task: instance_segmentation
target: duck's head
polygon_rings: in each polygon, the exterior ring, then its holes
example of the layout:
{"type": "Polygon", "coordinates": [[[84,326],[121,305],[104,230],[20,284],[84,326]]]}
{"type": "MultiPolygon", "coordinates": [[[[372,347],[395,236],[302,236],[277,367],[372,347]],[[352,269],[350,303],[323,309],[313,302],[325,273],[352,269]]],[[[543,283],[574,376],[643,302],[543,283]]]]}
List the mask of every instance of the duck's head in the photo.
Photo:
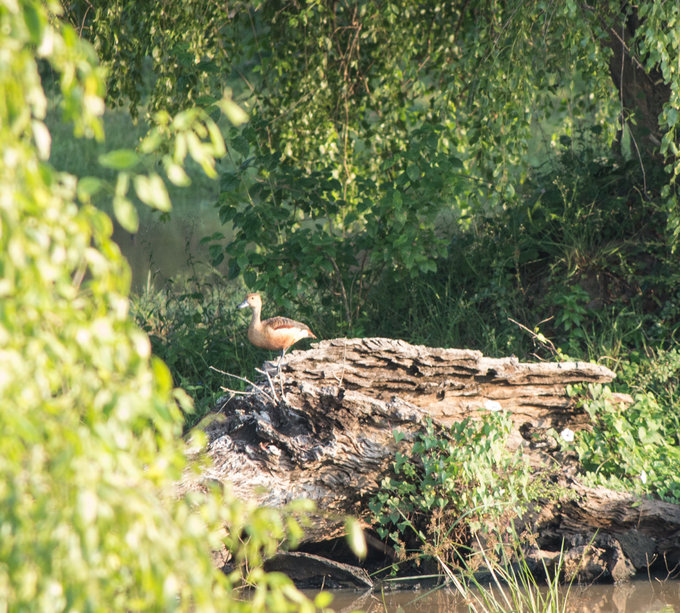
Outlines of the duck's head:
{"type": "Polygon", "coordinates": [[[257,293],[248,293],[244,301],[238,306],[239,309],[246,308],[256,309],[257,308],[261,308],[262,304],[261,296],[257,293]]]}

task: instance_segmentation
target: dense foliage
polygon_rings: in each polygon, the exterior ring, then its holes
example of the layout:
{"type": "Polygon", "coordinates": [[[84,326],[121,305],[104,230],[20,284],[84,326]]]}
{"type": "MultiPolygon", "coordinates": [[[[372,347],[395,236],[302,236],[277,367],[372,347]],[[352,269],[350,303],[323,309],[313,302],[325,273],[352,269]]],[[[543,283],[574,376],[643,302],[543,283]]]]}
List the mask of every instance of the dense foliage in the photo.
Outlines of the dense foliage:
{"type": "Polygon", "coordinates": [[[678,392],[680,381],[680,355],[675,348],[669,351],[660,350],[651,360],[623,363],[619,371],[625,383],[617,387],[633,392],[633,402],[630,406],[623,405],[612,395],[610,387],[589,387],[582,401],[595,426],[592,431],[584,432],[568,447],[577,451],[587,478],[592,482],[680,503],[680,438],[680,418],[678,392]]]}
{"type": "MultiPolygon", "coordinates": [[[[108,72],[108,100],[149,114],[157,133],[136,152],[119,152],[103,160],[123,177],[113,192],[117,219],[131,230],[137,223],[127,190],[161,209],[168,208],[155,163],[160,157],[166,179],[180,185],[187,180],[180,167],[187,150],[220,178],[218,206],[223,226],[206,238],[214,264],[228,263],[232,282],[268,292],[269,304],[305,319],[321,337],[344,333],[395,336],[436,345],[476,347],[490,354],[605,360],[619,372],[618,386],[638,392],[633,406],[622,414],[599,389],[584,401],[596,427],[573,442],[590,479],[677,500],[677,359],[673,351],[680,324],[678,244],[680,217],[676,201],[680,107],[678,3],[668,2],[524,2],[292,1],[266,0],[218,3],[197,0],[89,3],[76,0],[64,4],[66,19],[92,43],[108,72]],[[248,124],[220,122],[219,112],[235,115],[225,85],[251,114],[248,124]],[[213,167],[211,159],[221,151],[219,130],[226,135],[225,159],[213,167]],[[194,137],[172,136],[188,128],[194,137]],[[641,450],[654,443],[653,454],[641,450]]],[[[238,300],[218,286],[192,280],[193,290],[140,298],[136,313],[152,336],[154,352],[169,361],[174,376],[207,406],[217,391],[205,368],[218,360],[245,368],[254,359],[223,310],[238,300]]],[[[97,185],[80,182],[83,194],[97,185]]]]}
{"type": "MultiPolygon", "coordinates": [[[[343,333],[395,336],[436,345],[472,346],[492,354],[603,359],[620,372],[622,386],[636,384],[630,372],[658,364],[656,348],[673,347],[680,323],[677,247],[678,211],[675,200],[680,86],[678,82],[678,7],[675,3],[575,2],[313,2],[162,3],[152,0],[141,3],[68,3],[67,18],[93,43],[109,72],[109,99],[138,110],[179,109],[220,99],[226,82],[251,114],[248,125],[227,129],[227,158],[219,167],[221,193],[218,204],[224,227],[206,238],[214,264],[228,261],[232,278],[268,293],[269,303],[307,320],[322,337],[343,333]],[[632,66],[647,90],[629,90],[632,66]]],[[[217,386],[204,371],[207,361],[251,365],[252,359],[223,309],[237,298],[212,299],[221,289],[198,282],[199,291],[181,292],[171,306],[143,307],[156,351],[171,362],[174,376],[208,404],[217,386]]],[[[609,438],[607,466],[615,473],[632,456],[624,439],[609,438]]],[[[678,413],[677,399],[664,396],[658,412],[647,402],[638,420],[678,413]]],[[[589,439],[582,457],[602,451],[596,439],[589,439]]],[[[670,491],[650,477],[650,492],[670,491]]],[[[615,424],[601,418],[603,440],[615,424]]]]}
{"type": "Polygon", "coordinates": [[[267,289],[277,302],[288,308],[313,294],[347,327],[356,324],[377,282],[388,271],[406,282],[438,267],[455,230],[480,214],[491,215],[518,204],[520,187],[535,165],[568,141],[574,150],[579,140],[601,153],[609,147],[618,129],[622,150],[637,159],[636,175],[645,183],[651,142],[656,142],[655,154],[667,155],[668,174],[661,184],[669,229],[674,229],[675,127],[680,118],[673,66],[677,64],[677,5],[655,1],[640,7],[612,0],[592,6],[583,3],[509,2],[299,2],[176,3],[169,5],[151,0],[143,3],[69,3],[69,17],[93,42],[110,71],[110,97],[135,109],[148,87],[150,108],[175,108],[219,98],[226,80],[251,111],[253,121],[229,134],[229,162],[223,165],[221,215],[228,230],[226,254],[214,244],[215,261],[228,255],[233,276],[242,272],[248,285],[267,289]],[[613,85],[610,62],[619,49],[666,87],[659,139],[635,137],[637,120],[613,85]]]}
{"type": "Polygon", "coordinates": [[[379,535],[393,544],[399,553],[402,562],[419,556],[420,549],[445,565],[474,567],[481,559],[473,560],[473,553],[484,541],[487,556],[494,557],[502,548],[503,539],[510,533],[513,521],[521,517],[532,501],[545,492],[538,481],[532,480],[530,469],[520,450],[510,454],[505,448],[512,423],[507,415],[490,413],[477,422],[468,418],[456,424],[443,437],[430,423],[405,455],[398,451],[393,466],[393,475],[383,481],[380,492],[373,497],[370,504],[379,535]]]}
{"type": "MultiPolygon", "coordinates": [[[[300,536],[294,515],[286,520],[271,510],[250,508],[218,490],[178,498],[174,488],[188,466],[180,409],[190,410],[191,402],[184,392],[173,387],[169,369],[152,353],[149,341],[129,317],[130,270],[112,238],[112,220],[89,204],[92,192],[106,187],[99,181],[57,173],[48,161],[52,141],[44,122],[47,104],[37,62],[46,62],[57,77],[58,95],[65,120],[73,122],[76,134],[102,138],[104,75],[90,46],[78,38],[74,31],[47,16],[59,6],[30,0],[0,5],[0,138],[3,162],[0,166],[0,400],[0,609],[15,611],[189,611],[316,610],[283,576],[263,574],[260,562],[282,541],[300,536]],[[215,569],[210,551],[224,545],[231,551],[234,572],[224,575],[215,569]],[[255,588],[251,598],[243,598],[237,590],[247,584],[255,588]]],[[[161,206],[168,204],[157,174],[132,171],[138,155],[120,150],[106,155],[102,161],[119,172],[112,188],[114,199],[126,200],[128,184],[133,184],[139,198],[161,206]]],[[[198,112],[166,125],[178,127],[174,136],[189,140],[209,130],[198,112]]],[[[222,139],[216,137],[193,148],[199,156],[222,139]]],[[[124,201],[121,222],[133,220],[124,201]]]]}

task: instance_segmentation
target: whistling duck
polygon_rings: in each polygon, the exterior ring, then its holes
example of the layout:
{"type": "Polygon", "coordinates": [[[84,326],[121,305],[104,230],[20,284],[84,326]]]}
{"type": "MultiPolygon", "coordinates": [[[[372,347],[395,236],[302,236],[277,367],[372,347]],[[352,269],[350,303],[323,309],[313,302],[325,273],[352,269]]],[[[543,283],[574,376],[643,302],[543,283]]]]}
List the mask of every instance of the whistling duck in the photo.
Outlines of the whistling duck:
{"type": "Polygon", "coordinates": [[[251,321],[248,328],[248,339],[254,346],[270,350],[282,351],[277,365],[279,366],[288,348],[298,341],[304,338],[317,338],[306,324],[284,317],[277,316],[261,321],[260,317],[262,305],[262,301],[260,295],[256,293],[249,293],[238,308],[251,308],[253,312],[251,321]]]}

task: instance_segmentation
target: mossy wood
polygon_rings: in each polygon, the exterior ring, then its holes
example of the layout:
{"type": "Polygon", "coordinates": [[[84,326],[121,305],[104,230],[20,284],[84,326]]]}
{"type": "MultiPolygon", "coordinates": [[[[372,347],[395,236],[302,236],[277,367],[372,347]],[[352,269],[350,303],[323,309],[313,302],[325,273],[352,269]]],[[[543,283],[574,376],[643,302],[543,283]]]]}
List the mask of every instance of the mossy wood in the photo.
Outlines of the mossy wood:
{"type": "MultiPolygon", "coordinates": [[[[549,430],[589,428],[589,418],[567,393],[567,385],[579,383],[610,383],[616,375],[604,366],[582,362],[548,363],[520,363],[516,358],[486,358],[479,351],[424,347],[386,338],[326,339],[306,351],[291,352],[282,368],[283,384],[258,381],[262,391],[232,397],[201,423],[208,437],[209,472],[184,484],[185,489],[199,487],[203,478],[228,482],[237,496],[278,507],[302,497],[314,500],[320,512],[306,531],[307,543],[322,543],[343,534],[343,516],[350,514],[368,521],[367,501],[390,470],[396,451],[405,449],[429,418],[440,427],[493,410],[506,410],[514,422],[509,447],[521,446],[535,468],[561,466],[560,482],[575,494],[570,501],[547,504],[531,521],[539,546],[530,554],[550,563],[564,540],[574,566],[584,550],[589,549],[588,563],[577,571],[582,579],[606,578],[625,579],[655,559],[664,558],[674,564],[680,551],[680,506],[648,500],[602,488],[587,488],[575,480],[575,461],[564,457],[549,430]]],[[[626,397],[619,397],[625,411],[626,397]]]]}

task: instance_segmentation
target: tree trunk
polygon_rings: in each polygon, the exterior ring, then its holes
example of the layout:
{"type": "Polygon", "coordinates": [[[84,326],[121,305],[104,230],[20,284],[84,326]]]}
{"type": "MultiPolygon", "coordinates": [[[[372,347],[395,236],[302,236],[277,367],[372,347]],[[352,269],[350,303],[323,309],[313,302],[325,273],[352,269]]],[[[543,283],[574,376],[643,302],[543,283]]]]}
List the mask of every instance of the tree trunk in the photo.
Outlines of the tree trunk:
{"type": "Polygon", "coordinates": [[[658,69],[646,70],[632,45],[637,31],[645,24],[639,20],[636,9],[631,9],[627,18],[622,11],[620,16],[607,16],[602,23],[608,37],[604,44],[612,50],[610,61],[610,74],[620,96],[623,115],[622,120],[628,127],[634,142],[633,147],[643,159],[660,158],[660,146],[663,136],[659,123],[659,117],[670,96],[670,87],[664,82],[658,69]],[[629,121],[630,116],[635,117],[635,121],[629,121]]]}
{"type": "MultiPolygon", "coordinates": [[[[319,511],[305,535],[309,553],[325,552],[322,544],[344,534],[343,516],[350,514],[369,523],[368,500],[390,470],[397,450],[404,452],[429,419],[441,429],[468,416],[475,418],[488,411],[505,410],[514,421],[509,447],[521,446],[537,471],[549,461],[554,466],[558,446],[547,430],[589,428],[588,417],[567,394],[566,386],[576,383],[609,383],[615,374],[603,366],[584,362],[520,364],[515,358],[486,358],[478,351],[413,346],[402,341],[380,338],[323,340],[310,350],[292,352],[282,368],[283,383],[259,381],[252,394],[230,397],[200,425],[207,434],[212,468],[202,478],[229,482],[235,495],[277,508],[302,497],[315,501],[319,511]],[[394,431],[401,433],[402,441],[397,444],[394,431]]],[[[583,579],[600,575],[620,580],[642,568],[655,557],[679,558],[680,509],[676,505],[646,500],[600,488],[585,488],[574,479],[574,461],[564,463],[561,483],[574,491],[573,501],[547,504],[531,521],[537,535],[537,548],[530,554],[551,561],[564,539],[573,552],[590,551],[589,567],[571,570],[583,579]]],[[[187,478],[184,489],[201,487],[201,479],[187,478]]],[[[622,407],[628,398],[620,396],[622,407]]]]}

